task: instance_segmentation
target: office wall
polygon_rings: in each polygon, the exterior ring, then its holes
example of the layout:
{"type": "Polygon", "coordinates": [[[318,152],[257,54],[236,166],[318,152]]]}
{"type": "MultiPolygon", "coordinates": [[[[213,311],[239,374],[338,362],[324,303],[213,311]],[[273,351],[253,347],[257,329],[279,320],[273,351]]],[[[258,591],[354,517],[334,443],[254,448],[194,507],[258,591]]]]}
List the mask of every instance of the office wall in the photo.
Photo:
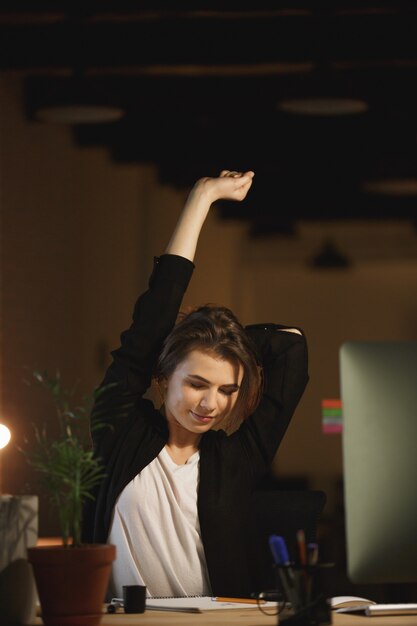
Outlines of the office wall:
{"type": "MultiPolygon", "coordinates": [[[[1,417],[10,424],[16,441],[20,441],[34,420],[45,416],[45,401],[22,383],[26,367],[59,368],[70,383],[79,377],[82,389],[89,390],[101,379],[110,349],[116,346],[120,330],[129,325],[131,308],[138,290],[144,288],[154,255],[162,252],[187,193],[160,185],[154,167],[135,164],[115,165],[104,149],[80,149],[73,143],[70,129],[26,122],[22,109],[21,83],[19,77],[5,74],[0,78],[0,131],[1,305],[1,417]]],[[[196,259],[196,271],[184,304],[216,302],[232,307],[244,323],[269,320],[301,325],[309,336],[311,381],[275,463],[281,476],[307,475],[312,486],[327,489],[333,506],[335,485],[341,473],[340,437],[321,435],[320,399],[339,396],[338,349],[343,340],[355,338],[417,339],[417,235],[410,225],[362,225],[359,231],[342,225],[330,234],[340,240],[355,264],[347,271],[312,269],[307,263],[328,231],[327,225],[301,225],[294,238],[273,237],[255,240],[249,239],[247,223],[221,220],[214,209],[204,229],[196,259]]],[[[21,456],[11,444],[4,455],[4,487],[11,492],[27,491],[28,474],[21,456]]],[[[45,531],[53,527],[44,522],[45,531]]]]}
{"type": "MultiPolygon", "coordinates": [[[[353,265],[345,270],[332,269],[318,270],[308,266],[308,240],[297,261],[288,262],[278,252],[274,263],[270,258],[264,259],[259,251],[261,245],[265,251],[266,242],[256,244],[251,257],[244,265],[243,275],[246,287],[241,305],[242,314],[248,321],[278,319],[284,323],[301,326],[307,334],[309,346],[310,381],[275,462],[275,470],[281,475],[308,475],[313,487],[325,489],[328,494],[330,506],[335,506],[338,496],[338,479],[342,473],[341,435],[323,435],[321,427],[321,399],[340,397],[339,371],[339,349],[344,342],[350,340],[417,340],[417,234],[406,226],[391,225],[391,235],[388,226],[379,231],[380,241],[373,242],[369,233],[367,246],[378,248],[378,255],[367,259],[353,242],[345,248],[351,257],[353,265]],[[390,258],[384,244],[405,236],[413,249],[403,258],[390,258]]],[[[279,249],[279,239],[274,244],[279,249]]]]}
{"type": "Polygon", "coordinates": [[[27,490],[28,473],[22,457],[16,450],[33,421],[42,421],[51,415],[44,396],[36,389],[30,389],[22,382],[33,368],[60,369],[69,386],[79,379],[81,390],[90,390],[99,380],[103,370],[103,347],[117,341],[117,329],[129,320],[126,302],[131,302],[141,278],[139,259],[142,248],[136,244],[142,237],[141,199],[148,188],[156,185],[154,172],[150,168],[114,167],[104,150],[79,150],[74,146],[69,128],[31,123],[25,120],[22,108],[21,82],[18,77],[3,75],[0,84],[0,126],[1,308],[1,418],[12,427],[13,440],[3,455],[4,488],[13,493],[27,490]]]}

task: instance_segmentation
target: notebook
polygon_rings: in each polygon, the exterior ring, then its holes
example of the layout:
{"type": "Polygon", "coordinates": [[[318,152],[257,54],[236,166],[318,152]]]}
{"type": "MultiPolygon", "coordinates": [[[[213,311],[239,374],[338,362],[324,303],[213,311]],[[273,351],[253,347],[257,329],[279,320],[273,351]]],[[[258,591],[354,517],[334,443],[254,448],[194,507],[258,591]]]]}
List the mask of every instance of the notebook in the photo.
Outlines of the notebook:
{"type": "Polygon", "coordinates": [[[377,603],[371,600],[365,598],[353,596],[337,596],[329,599],[329,603],[332,609],[339,613],[362,613],[367,616],[388,615],[404,615],[417,614],[417,603],[403,603],[387,604],[377,603]]]}
{"type": "MultiPolygon", "coordinates": [[[[213,610],[245,610],[250,609],[255,610],[259,610],[257,601],[253,599],[224,598],[205,596],[196,596],[192,597],[146,598],[146,610],[173,611],[197,613],[201,613],[213,610]]],[[[261,601],[260,604],[263,610],[276,610],[277,602],[261,601]]],[[[123,606],[123,599],[117,598],[113,598],[111,603],[117,603],[123,606]]]]}

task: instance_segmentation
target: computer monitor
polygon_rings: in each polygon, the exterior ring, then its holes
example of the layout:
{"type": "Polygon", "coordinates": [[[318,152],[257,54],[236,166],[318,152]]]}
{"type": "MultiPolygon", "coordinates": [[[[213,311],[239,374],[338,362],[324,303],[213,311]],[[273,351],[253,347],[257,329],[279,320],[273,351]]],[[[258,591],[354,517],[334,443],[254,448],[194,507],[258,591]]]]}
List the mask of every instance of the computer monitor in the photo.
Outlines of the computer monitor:
{"type": "Polygon", "coordinates": [[[411,583],[417,581],[417,342],[345,342],[340,351],[341,393],[343,412],[343,457],[347,560],[347,573],[353,583],[411,583]]]}

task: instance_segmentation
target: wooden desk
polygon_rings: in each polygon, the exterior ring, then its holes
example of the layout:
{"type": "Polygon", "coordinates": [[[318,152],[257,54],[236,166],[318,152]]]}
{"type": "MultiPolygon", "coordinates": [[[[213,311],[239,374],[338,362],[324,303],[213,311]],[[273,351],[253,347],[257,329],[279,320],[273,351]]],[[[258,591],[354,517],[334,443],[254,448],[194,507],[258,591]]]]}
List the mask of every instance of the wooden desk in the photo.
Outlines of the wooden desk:
{"type": "MultiPolygon", "coordinates": [[[[149,611],[142,615],[133,615],[121,614],[103,617],[101,626],[233,626],[277,626],[277,617],[264,615],[258,611],[245,610],[218,610],[200,614],[172,613],[149,611]]],[[[403,616],[395,616],[367,617],[363,616],[333,613],[333,626],[417,626],[417,615],[403,616]]]]}
{"type": "Polygon", "coordinates": [[[231,610],[219,610],[209,611],[199,614],[172,612],[148,611],[141,615],[117,614],[104,616],[101,622],[101,626],[229,626],[227,625],[235,626],[276,626],[277,622],[277,616],[265,616],[259,610],[236,609],[231,610]]]}
{"type": "MultiPolygon", "coordinates": [[[[242,610],[218,610],[197,614],[174,612],[148,611],[143,614],[122,614],[104,615],[101,622],[101,626],[276,626],[277,618],[273,616],[266,616],[258,611],[244,609],[242,610]]],[[[417,615],[403,616],[391,616],[369,617],[354,615],[333,613],[333,626],[417,626],[417,615]]],[[[42,624],[42,620],[38,619],[33,626],[42,624]]]]}
{"type": "Polygon", "coordinates": [[[397,616],[382,616],[374,617],[376,616],[369,617],[350,614],[333,614],[333,622],[334,626],[417,626],[417,615],[397,616]]]}

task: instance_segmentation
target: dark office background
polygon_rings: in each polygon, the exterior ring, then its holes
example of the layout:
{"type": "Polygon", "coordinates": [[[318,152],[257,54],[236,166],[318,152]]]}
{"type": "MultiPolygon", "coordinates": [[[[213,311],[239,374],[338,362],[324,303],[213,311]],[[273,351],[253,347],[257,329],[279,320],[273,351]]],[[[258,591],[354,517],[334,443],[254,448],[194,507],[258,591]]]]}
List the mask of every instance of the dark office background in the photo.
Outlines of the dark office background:
{"type": "MultiPolygon", "coordinates": [[[[59,368],[68,385],[79,379],[81,391],[89,391],[99,382],[121,329],[128,325],[136,293],[145,286],[153,255],[161,253],[189,188],[198,176],[215,174],[222,168],[255,169],[255,184],[243,204],[219,204],[207,221],[196,260],[197,269],[185,304],[215,301],[232,307],[244,323],[272,321],[303,326],[309,338],[311,380],[274,465],[274,478],[283,486],[325,489],[329,498],[319,533],[328,556],[343,564],[343,506],[341,436],[321,433],[321,399],[339,397],[338,349],[348,339],[417,339],[417,89],[417,8],[413,2],[334,1],[329,8],[318,2],[245,2],[245,9],[232,2],[131,2],[111,2],[66,3],[62,2],[3,2],[0,11],[0,192],[1,420],[11,428],[14,440],[2,453],[3,489],[13,494],[34,491],[34,482],[17,448],[35,422],[50,421],[50,411],[43,396],[23,382],[31,368],[59,368]]],[[[56,534],[56,523],[42,503],[40,526],[42,534],[56,534]]],[[[345,585],[343,565],[339,566],[341,585],[345,585]]]]}

